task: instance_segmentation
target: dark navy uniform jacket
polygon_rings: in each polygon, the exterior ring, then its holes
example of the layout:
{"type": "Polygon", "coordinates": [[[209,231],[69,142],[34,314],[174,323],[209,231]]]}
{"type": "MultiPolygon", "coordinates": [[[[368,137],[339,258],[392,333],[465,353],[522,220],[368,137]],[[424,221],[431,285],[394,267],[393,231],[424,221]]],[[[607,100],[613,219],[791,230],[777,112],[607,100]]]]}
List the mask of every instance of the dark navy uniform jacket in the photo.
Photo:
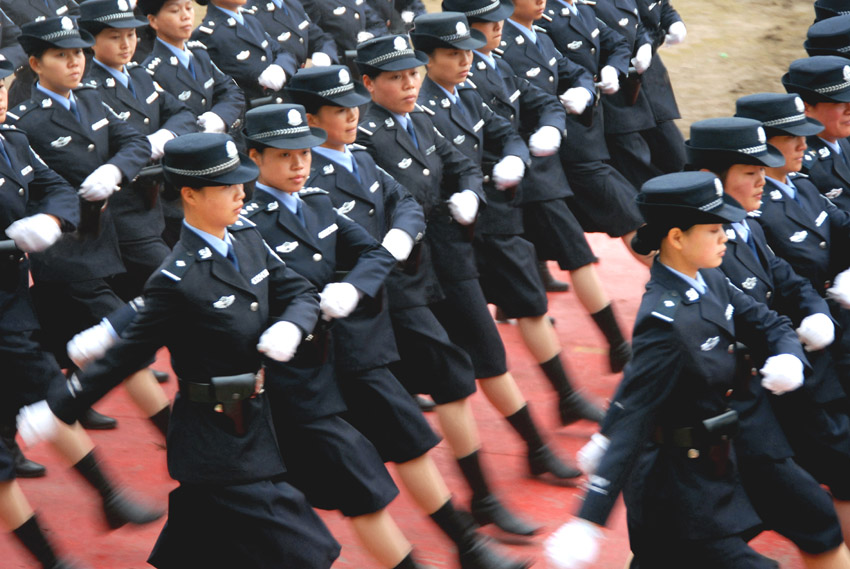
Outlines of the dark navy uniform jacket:
{"type": "MultiPolygon", "coordinates": [[[[241,220],[229,230],[240,269],[210,248],[201,237],[184,227],[179,241],[158,272],[154,273],[145,288],[144,306],[103,358],[88,365],[78,377],[80,387],[74,395],[61,383],[47,397],[52,410],[64,420],[71,419],[130,374],[144,366],[161,346],[169,348],[172,366],[179,379],[208,384],[210,378],[255,372],[262,366],[257,344],[262,333],[275,322],[288,321],[299,327],[306,336],[318,321],[319,309],[317,292],[309,282],[287,267],[266,245],[250,222],[241,220]]],[[[184,483],[238,484],[264,479],[284,473],[283,468],[266,395],[243,400],[244,435],[236,434],[230,418],[214,410],[213,404],[190,401],[178,392],[172,409],[167,458],[170,477],[184,483]]]]}
{"type": "Polygon", "coordinates": [[[403,20],[401,16],[402,11],[411,11],[415,17],[420,15],[426,13],[426,9],[421,0],[367,0],[378,20],[385,24],[386,28],[386,33],[395,34],[402,34],[407,33],[412,24],[406,24],[403,20]]]}
{"type": "MultiPolygon", "coordinates": [[[[150,158],[150,145],[144,135],[120,119],[105,106],[99,92],[93,87],[82,85],[73,91],[81,119],[79,119],[33,85],[31,100],[13,108],[7,120],[27,132],[31,145],[50,167],[76,188],[97,168],[108,163],[117,167],[123,175],[122,185],[128,185],[150,158]]],[[[119,252],[117,235],[110,210],[107,206],[100,215],[100,232],[96,238],[65,236],[45,252],[32,255],[32,274],[35,281],[71,282],[107,277],[124,271],[119,252]]]]}
{"type": "MultiPolygon", "coordinates": [[[[393,256],[358,224],[335,210],[326,191],[316,188],[308,188],[299,192],[303,204],[304,224],[284,205],[268,192],[256,189],[252,201],[245,205],[245,215],[254,222],[268,244],[290,268],[306,278],[320,290],[328,283],[340,280],[356,287],[366,299],[374,300],[381,291],[386,277],[396,262],[393,256]],[[337,271],[347,271],[343,278],[337,278],[337,271]]],[[[275,398],[275,416],[284,416],[293,421],[306,422],[342,412],[347,409],[336,383],[333,360],[327,352],[326,324],[323,320],[317,329],[306,335],[293,359],[286,363],[266,361],[266,387],[275,398]]]]}
{"type": "Polygon", "coordinates": [[[804,157],[803,166],[811,181],[821,193],[831,200],[835,205],[844,210],[850,211],[850,167],[847,162],[850,151],[850,143],[845,139],[839,139],[838,144],[842,151],[841,156],[836,156],[834,150],[827,145],[823,140],[816,136],[807,136],[808,149],[804,157]]]}
{"type": "MultiPolygon", "coordinates": [[[[0,159],[0,227],[4,230],[12,223],[22,218],[41,213],[52,215],[59,219],[65,232],[72,231],[79,220],[79,205],[75,191],[64,179],[47,167],[31,147],[25,133],[11,126],[1,125],[0,137],[10,159],[11,165],[0,159]]],[[[38,329],[38,322],[34,314],[29,294],[29,263],[23,254],[0,254],[0,334],[38,329]]]]}
{"type": "Polygon", "coordinates": [[[279,64],[285,72],[287,79],[293,75],[298,67],[294,54],[282,51],[279,43],[266,32],[258,20],[249,13],[242,11],[244,25],[238,23],[235,19],[213,5],[209,5],[204,20],[192,33],[191,40],[203,42],[211,59],[221,71],[232,77],[244,92],[246,99],[251,100],[273,94],[257,82],[258,78],[270,64],[279,64]]]}
{"type": "Polygon", "coordinates": [[[311,20],[317,24],[327,34],[334,39],[338,50],[338,57],[342,58],[347,50],[356,50],[358,32],[367,31],[376,36],[387,35],[387,28],[366,0],[306,0],[302,3],[311,20]]]}
{"type": "Polygon", "coordinates": [[[426,107],[420,107],[409,114],[417,136],[418,148],[388,110],[374,103],[369,108],[359,126],[358,142],[368,150],[375,162],[406,188],[422,206],[427,220],[426,240],[431,248],[433,264],[440,281],[459,281],[478,277],[468,227],[460,225],[452,218],[446,202],[453,193],[468,189],[476,193],[479,199],[479,213],[487,205],[482,187],[483,177],[480,167],[453,146],[452,142],[441,134],[428,117],[434,112],[426,107]]]}
{"type": "Polygon", "coordinates": [[[207,111],[215,113],[223,120],[229,132],[238,131],[241,126],[245,105],[245,96],[232,78],[222,72],[211,60],[202,42],[187,42],[186,46],[194,56],[195,77],[182,65],[167,47],[155,40],[153,50],[142,65],[159,85],[189,107],[197,117],[207,111]]]}
{"type": "Polygon", "coordinates": [[[488,206],[479,216],[476,231],[485,234],[519,235],[523,233],[521,210],[517,206],[519,196],[512,197],[512,192],[498,190],[491,178],[493,166],[503,157],[509,155],[518,156],[528,167],[530,155],[527,146],[508,120],[493,112],[478,94],[474,83],[467,81],[456,86],[456,93],[463,105],[463,111],[447,97],[445,92],[427,76],[422,85],[418,99],[419,105],[433,111],[432,121],[436,127],[454,146],[481,167],[484,177],[484,188],[488,206]]]}
{"type": "MultiPolygon", "coordinates": [[[[106,105],[117,115],[145,136],[164,128],[178,136],[197,131],[195,116],[189,108],[159,86],[143,68],[134,64],[127,65],[135,95],[100,65],[92,64],[88,77],[88,84],[98,89],[106,105]]],[[[153,237],[159,238],[164,228],[161,202],[157,198],[152,204],[146,188],[137,188],[133,185],[128,185],[125,190],[110,197],[110,206],[120,242],[135,241],[153,237]]]]}
{"type": "Polygon", "coordinates": [[[696,453],[675,446],[650,443],[655,428],[668,429],[697,426],[704,420],[726,412],[735,387],[736,341],[747,343],[765,342],[772,354],[792,354],[806,362],[803,350],[787,318],[778,315],[732,286],[720,270],[701,270],[709,292],[700,294],[689,284],[656,261],[637,316],[633,338],[633,355],[602,427],[611,443],[590,483],[579,516],[603,525],[623,488],[630,523],[680,539],[709,539],[732,535],[756,526],[760,521],[748,501],[736,474],[734,448],[730,455],[730,467],[724,475],[716,474],[707,447],[696,453]]]}
{"type": "MultiPolygon", "coordinates": [[[[409,192],[388,174],[377,166],[366,150],[352,148],[352,153],[358,165],[359,181],[345,168],[314,151],[310,176],[305,185],[318,187],[326,191],[338,212],[354,220],[379,242],[391,228],[401,229],[418,244],[424,237],[425,221],[422,209],[409,192]]],[[[399,360],[394,334],[388,312],[390,295],[378,293],[374,298],[362,298],[357,308],[349,317],[335,321],[333,332],[337,368],[351,373],[386,365],[399,360]]],[[[420,266],[420,271],[413,275],[406,274],[397,268],[388,275],[387,282],[394,284],[386,288],[394,294],[411,295],[422,291],[425,274],[435,278],[432,270],[420,266]]]]}
{"type": "Polygon", "coordinates": [[[657,122],[673,120],[681,118],[668,72],[657,52],[658,48],[664,43],[666,32],[671,24],[682,19],[668,0],[636,0],[641,20],[651,39],[653,47],[653,56],[650,67],[642,76],[642,89],[646,92],[652,107],[657,122]]]}
{"type": "Polygon", "coordinates": [[[13,20],[0,9],[0,54],[6,60],[12,63],[16,71],[27,65],[28,59],[22,48],[18,42],[18,38],[21,32],[19,27],[13,21],[13,20]]]}
{"type": "MultiPolygon", "coordinates": [[[[531,84],[528,80],[514,74],[510,66],[496,54],[492,54],[498,70],[493,69],[480,55],[474,52],[473,64],[468,77],[474,80],[479,95],[492,110],[509,121],[525,141],[541,126],[553,126],[565,136],[566,112],[556,97],[531,84]]],[[[544,157],[531,156],[531,162],[520,185],[519,196],[521,203],[563,198],[572,195],[570,188],[557,154],[544,157]]]]}
{"type": "Polygon", "coordinates": [[[325,33],[316,23],[312,22],[300,2],[296,0],[282,1],[286,11],[277,8],[273,2],[260,0],[250,0],[243,9],[255,16],[269,35],[278,41],[283,51],[290,53],[294,56],[298,67],[303,66],[306,61],[315,52],[322,52],[327,54],[334,63],[338,62],[336,43],[331,35],[325,33]]]}

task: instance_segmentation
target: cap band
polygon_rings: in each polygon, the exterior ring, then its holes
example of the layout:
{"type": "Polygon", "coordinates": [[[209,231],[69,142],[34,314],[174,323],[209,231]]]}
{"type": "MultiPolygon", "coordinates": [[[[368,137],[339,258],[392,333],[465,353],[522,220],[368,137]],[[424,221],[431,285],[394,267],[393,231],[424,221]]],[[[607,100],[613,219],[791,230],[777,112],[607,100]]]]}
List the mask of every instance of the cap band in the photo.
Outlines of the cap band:
{"type": "Polygon", "coordinates": [[[470,34],[467,30],[467,33],[463,34],[454,34],[446,36],[438,36],[441,40],[450,43],[457,40],[470,38],[470,34]]]}
{"type": "Polygon", "coordinates": [[[354,82],[344,85],[338,86],[325,90],[317,92],[318,96],[327,98],[328,97],[349,91],[354,89],[354,82]]]}
{"type": "Polygon", "coordinates": [[[496,0],[487,6],[463,13],[468,17],[472,17],[494,11],[498,9],[501,3],[500,0],[496,0]]]}
{"type": "Polygon", "coordinates": [[[202,170],[188,170],[175,168],[165,165],[164,168],[168,172],[180,175],[195,177],[207,176],[213,174],[217,174],[228,171],[233,170],[240,165],[240,157],[237,155],[226,162],[216,166],[202,170]]]}
{"type": "Polygon", "coordinates": [[[825,94],[850,88],[850,81],[846,80],[841,83],[834,85],[826,87],[814,89],[814,91],[820,94],[825,94]]]}
{"type": "Polygon", "coordinates": [[[100,23],[105,23],[118,20],[131,20],[135,18],[132,12],[121,12],[119,13],[108,14],[91,20],[100,23]]]}
{"type": "Polygon", "coordinates": [[[259,133],[254,135],[248,134],[249,137],[256,140],[262,140],[282,136],[311,132],[309,126],[304,126],[274,130],[259,133]]]}
{"type": "Polygon", "coordinates": [[[379,64],[395,59],[403,57],[415,57],[415,52],[411,49],[403,49],[405,50],[400,50],[381,55],[362,63],[369,66],[375,67],[379,64]]]}
{"type": "Polygon", "coordinates": [[[803,121],[807,118],[804,112],[796,115],[768,121],[762,121],[764,126],[771,127],[790,123],[795,122],[803,121]]]}
{"type": "Polygon", "coordinates": [[[723,199],[724,198],[720,197],[709,203],[699,207],[698,209],[701,211],[706,211],[714,209],[719,206],[723,204],[723,199]]]}
{"type": "Polygon", "coordinates": [[[44,35],[38,38],[48,42],[53,40],[65,38],[74,37],[82,39],[77,29],[73,29],[69,30],[63,30],[44,35]]]}
{"type": "Polygon", "coordinates": [[[746,154],[756,154],[760,153],[767,152],[767,144],[762,144],[757,146],[737,149],[735,151],[746,154]]]}

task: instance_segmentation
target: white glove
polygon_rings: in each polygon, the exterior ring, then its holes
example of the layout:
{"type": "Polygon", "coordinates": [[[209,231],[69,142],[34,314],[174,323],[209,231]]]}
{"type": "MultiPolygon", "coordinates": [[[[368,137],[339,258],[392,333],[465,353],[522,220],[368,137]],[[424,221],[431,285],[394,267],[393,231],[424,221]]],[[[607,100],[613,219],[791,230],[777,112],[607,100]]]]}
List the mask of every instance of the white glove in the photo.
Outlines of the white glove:
{"type": "Polygon", "coordinates": [[[525,165],[520,157],[513,155],[507,155],[494,165],[492,172],[492,177],[498,190],[503,190],[518,185],[524,176],[525,170],[525,165]]]}
{"type": "Polygon", "coordinates": [[[638,74],[643,74],[650,66],[652,58],[652,48],[650,44],[644,44],[638,48],[634,58],[631,59],[631,62],[638,74]]]}
{"type": "Polygon", "coordinates": [[[682,43],[685,39],[687,35],[687,30],[685,24],[681,21],[677,21],[670,25],[665,36],[665,44],[672,46],[682,43]]]}
{"type": "Polygon", "coordinates": [[[77,334],[67,343],[66,348],[69,358],[82,370],[89,362],[101,358],[106,352],[111,347],[115,344],[117,337],[114,330],[110,324],[105,319],[100,323],[77,334]]]}
{"type": "Polygon", "coordinates": [[[111,194],[120,189],[119,186],[123,176],[120,170],[115,166],[111,164],[104,164],[93,171],[82,183],[78,191],[79,196],[88,201],[99,201],[107,199],[111,194]]]}
{"type": "Polygon", "coordinates": [[[551,569],[582,569],[588,566],[597,558],[599,550],[599,542],[603,537],[599,526],[581,518],[577,518],[563,525],[544,541],[544,549],[547,565],[551,569]]]}
{"type": "Polygon", "coordinates": [[[273,91],[279,91],[283,86],[286,81],[286,77],[284,69],[276,64],[271,64],[258,76],[258,83],[262,86],[273,91]]]}
{"type": "Polygon", "coordinates": [[[541,127],[529,137],[528,146],[530,151],[533,156],[549,156],[555,154],[559,149],[562,139],[561,133],[557,128],[547,125],[541,127]]]}
{"type": "Polygon", "coordinates": [[[360,298],[360,293],[354,286],[349,283],[343,282],[328,283],[319,294],[320,298],[320,305],[323,315],[323,319],[328,321],[337,318],[344,318],[350,315],[358,305],[360,298]]]}
{"type": "Polygon", "coordinates": [[[568,113],[579,115],[583,113],[592,99],[591,93],[586,89],[582,87],[575,87],[565,91],[559,98],[568,113]]]}
{"type": "Polygon", "coordinates": [[[358,44],[362,43],[371,39],[375,37],[372,33],[365,31],[361,31],[357,33],[356,39],[358,44]]]}
{"type": "Polygon", "coordinates": [[[412,23],[414,19],[415,15],[413,11],[407,10],[401,12],[401,18],[403,22],[403,23],[408,24],[412,23]]]}
{"type": "Polygon", "coordinates": [[[152,150],[151,155],[151,160],[159,160],[164,154],[164,147],[167,142],[175,138],[175,135],[171,132],[165,129],[160,129],[155,132],[147,136],[149,142],[152,150]]]}
{"type": "Polygon", "coordinates": [[[402,262],[408,258],[412,250],[414,243],[413,238],[404,231],[397,228],[392,228],[386,234],[382,242],[382,246],[390,252],[397,261],[402,262]]]}
{"type": "Polygon", "coordinates": [[[476,220],[479,204],[478,196],[470,190],[463,190],[463,191],[452,194],[448,201],[448,207],[453,218],[461,225],[470,225],[476,220]]]}
{"type": "Polygon", "coordinates": [[[815,313],[804,318],[796,331],[801,342],[804,346],[806,351],[816,351],[821,350],[832,344],[835,338],[835,332],[834,325],[830,317],[825,314],[819,313],[815,313]]]}
{"type": "Polygon", "coordinates": [[[268,328],[261,336],[257,348],[259,352],[263,353],[268,357],[276,361],[285,362],[289,361],[295,354],[301,342],[302,336],[301,330],[293,323],[286,321],[280,321],[268,328]]]}
{"type": "Polygon", "coordinates": [[[600,80],[597,85],[604,94],[610,95],[614,94],[618,91],[620,86],[619,81],[619,73],[616,69],[609,65],[606,65],[601,69],[599,74],[600,80]]]}
{"type": "Polygon", "coordinates": [[[577,455],[578,467],[588,476],[592,475],[597,469],[602,457],[610,444],[610,440],[599,432],[592,435],[591,440],[580,449],[577,455]]]}
{"type": "Polygon", "coordinates": [[[6,235],[14,241],[17,248],[28,253],[35,253],[43,251],[56,242],[61,235],[61,229],[59,224],[53,216],[46,214],[41,213],[17,220],[8,226],[5,231],[6,235]]]}
{"type": "Polygon", "coordinates": [[[832,284],[826,292],[827,297],[837,302],[845,309],[850,309],[850,269],[838,274],[833,280],[832,284]]]}
{"type": "Polygon", "coordinates": [[[762,386],[777,395],[796,390],[803,385],[804,378],[803,373],[803,364],[796,356],[789,354],[780,354],[768,358],[760,371],[763,376],[761,382],[762,386]]]}
{"type": "Polygon", "coordinates": [[[314,52],[311,56],[312,65],[314,66],[323,67],[332,65],[332,61],[328,54],[321,52],[314,52]]]}
{"type": "Polygon", "coordinates": [[[201,114],[197,119],[197,123],[202,132],[225,133],[226,131],[226,125],[221,117],[210,111],[208,111],[201,114]]]}
{"type": "Polygon", "coordinates": [[[57,419],[53,414],[45,400],[36,403],[22,407],[17,416],[17,428],[26,446],[31,447],[42,441],[52,440],[55,436],[57,432],[57,419]]]}

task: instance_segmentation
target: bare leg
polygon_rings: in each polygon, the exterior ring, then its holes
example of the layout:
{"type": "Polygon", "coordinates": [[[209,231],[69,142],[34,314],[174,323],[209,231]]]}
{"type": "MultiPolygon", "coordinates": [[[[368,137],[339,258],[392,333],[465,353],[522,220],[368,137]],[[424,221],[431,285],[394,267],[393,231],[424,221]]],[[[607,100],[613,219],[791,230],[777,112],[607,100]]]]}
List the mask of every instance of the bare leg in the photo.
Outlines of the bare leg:
{"type": "Polygon", "coordinates": [[[442,431],[457,458],[466,456],[480,448],[480,441],[477,428],[468,398],[444,404],[437,405],[436,410],[442,431]]]}
{"type": "Polygon", "coordinates": [[[428,515],[433,514],[451,498],[451,494],[442,476],[428,453],[404,463],[396,464],[396,470],[402,482],[416,502],[428,515]]]}
{"type": "Polygon", "coordinates": [[[498,376],[482,379],[478,382],[483,392],[492,405],[505,417],[512,415],[526,404],[525,400],[511,374],[508,372],[498,376]]]}
{"type": "Polygon", "coordinates": [[[537,363],[542,363],[550,360],[561,352],[561,346],[554,329],[547,315],[542,316],[519,318],[517,321],[521,336],[526,346],[532,354],[537,363]]]}
{"type": "Polygon", "coordinates": [[[384,567],[388,569],[395,567],[406,557],[410,554],[412,547],[387,511],[384,509],[377,512],[350,518],[353,527],[363,545],[376,560],[384,567]]]}
{"type": "Polygon", "coordinates": [[[151,417],[155,415],[163,409],[169,407],[169,400],[150,369],[144,369],[126,378],[123,383],[129,395],[136,405],[142,410],[146,417],[151,417]]]}
{"type": "Polygon", "coordinates": [[[816,555],[812,555],[801,552],[804,565],[809,569],[850,569],[850,552],[843,543],[838,548],[822,554],[816,555]]]}
{"type": "Polygon", "coordinates": [[[610,304],[610,300],[604,290],[600,279],[593,264],[589,264],[570,272],[574,290],[580,302],[589,313],[595,313],[601,310],[610,304]]]}
{"type": "Polygon", "coordinates": [[[0,481],[0,518],[8,531],[15,530],[31,518],[34,514],[33,510],[28,502],[16,480],[0,481]]]}

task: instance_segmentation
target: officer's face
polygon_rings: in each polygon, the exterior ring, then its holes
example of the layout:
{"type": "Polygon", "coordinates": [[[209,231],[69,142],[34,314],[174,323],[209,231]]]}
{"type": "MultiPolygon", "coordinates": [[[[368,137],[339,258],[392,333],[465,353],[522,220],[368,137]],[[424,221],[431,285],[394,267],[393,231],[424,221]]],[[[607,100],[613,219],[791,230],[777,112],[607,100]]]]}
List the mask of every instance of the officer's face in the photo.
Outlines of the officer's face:
{"type": "Polygon", "coordinates": [[[782,152],[786,162],[784,167],[782,167],[785,173],[794,172],[798,172],[802,168],[803,158],[807,148],[806,137],[802,136],[792,136],[776,136],[768,139],[768,143],[772,145],[782,152]]]}
{"type": "Polygon", "coordinates": [[[211,3],[219,7],[230,10],[234,11],[238,8],[246,4],[248,0],[213,0],[211,3]]]}
{"type": "Polygon", "coordinates": [[[29,61],[32,68],[39,77],[40,84],[49,90],[65,95],[73,88],[79,84],[83,74],[85,65],[85,58],[81,48],[48,48],[40,58],[30,57],[29,61]]]}
{"type": "Polygon", "coordinates": [[[96,36],[93,48],[97,60],[109,67],[121,70],[124,65],[130,61],[135,51],[137,42],[137,38],[135,29],[128,29],[106,28],[96,36]]]}
{"type": "Polygon", "coordinates": [[[511,18],[519,23],[527,24],[542,17],[546,4],[545,0],[514,0],[514,11],[511,18]]]}
{"type": "Polygon", "coordinates": [[[763,166],[737,164],[730,167],[725,178],[724,187],[725,192],[739,202],[746,211],[754,211],[760,208],[765,182],[765,170],[763,166]]]}
{"type": "Polygon", "coordinates": [[[808,116],[819,121],[824,125],[824,129],[818,136],[826,140],[833,142],[846,137],[850,136],[850,103],[821,102],[815,105],[805,104],[807,117],[808,116]]]}
{"type": "Polygon", "coordinates": [[[675,268],[686,274],[694,275],[697,270],[702,269],[715,268],[719,266],[725,253],[727,238],[721,224],[696,224],[686,231],[682,231],[677,228],[672,229],[667,238],[673,240],[679,253],[678,257],[681,261],[680,266],[675,268]]]}
{"type": "Polygon", "coordinates": [[[387,71],[383,72],[373,79],[363,76],[364,84],[371,94],[373,101],[390,111],[399,114],[404,114],[412,111],[417,100],[422,81],[419,67],[411,69],[396,71],[387,71]]]}
{"type": "Polygon", "coordinates": [[[210,186],[197,189],[183,188],[181,192],[187,222],[198,228],[216,235],[222,232],[228,226],[236,222],[241,211],[245,195],[243,185],[238,184],[227,186],[210,186]]]}
{"type": "Polygon", "coordinates": [[[264,184],[288,193],[294,193],[300,191],[303,187],[309,174],[312,156],[310,149],[298,149],[294,150],[286,149],[265,148],[262,152],[255,149],[250,149],[249,154],[252,160],[256,163],[260,170],[258,181],[264,184]]]}
{"type": "Polygon", "coordinates": [[[488,43],[477,51],[490,54],[491,51],[499,46],[501,40],[504,21],[499,21],[497,22],[475,22],[470,24],[472,28],[476,29],[484,35],[488,43]]]}
{"type": "Polygon", "coordinates": [[[331,148],[340,149],[346,144],[350,144],[355,141],[357,134],[357,125],[359,117],[359,111],[357,107],[349,108],[325,105],[319,108],[317,114],[308,114],[308,122],[310,126],[322,128],[326,131],[328,136],[327,141],[323,146],[331,148]]]}
{"type": "Polygon", "coordinates": [[[163,41],[179,45],[190,38],[194,25],[194,7],[193,0],[168,0],[157,14],[148,16],[149,23],[163,41]]]}
{"type": "Polygon", "coordinates": [[[465,50],[450,48],[436,48],[429,56],[429,63],[427,64],[428,76],[434,81],[448,90],[453,90],[454,86],[463,82],[466,78],[470,69],[472,61],[472,52],[469,50],[465,50]]]}
{"type": "Polygon", "coordinates": [[[5,84],[5,80],[0,80],[0,124],[4,123],[6,119],[7,108],[8,104],[8,93],[5,84]]]}

